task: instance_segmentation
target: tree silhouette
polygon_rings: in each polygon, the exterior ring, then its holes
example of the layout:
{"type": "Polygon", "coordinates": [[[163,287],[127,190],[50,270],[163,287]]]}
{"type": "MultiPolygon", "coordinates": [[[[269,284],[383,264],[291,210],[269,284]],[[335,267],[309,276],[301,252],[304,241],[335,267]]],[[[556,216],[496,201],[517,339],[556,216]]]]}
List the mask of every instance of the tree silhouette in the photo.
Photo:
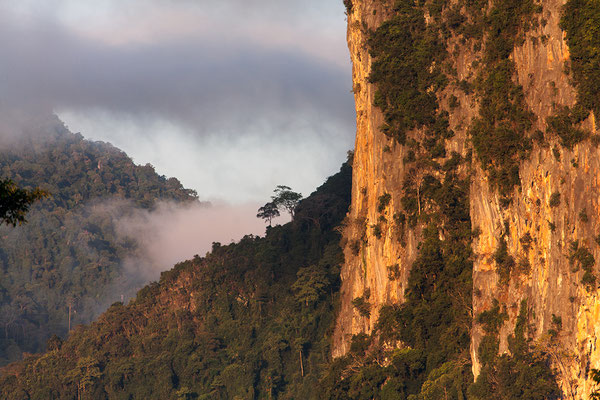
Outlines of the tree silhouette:
{"type": "Polygon", "coordinates": [[[49,196],[46,192],[39,189],[28,190],[19,188],[11,179],[0,179],[0,223],[6,223],[15,226],[26,222],[25,216],[33,202],[40,199],[49,196]]]}
{"type": "Polygon", "coordinates": [[[292,191],[290,187],[283,185],[278,185],[274,190],[275,195],[272,198],[273,202],[278,208],[282,208],[286,210],[291,216],[293,219],[295,212],[296,208],[302,198],[302,194],[292,191]]]}
{"type": "Polygon", "coordinates": [[[280,213],[277,206],[274,202],[269,202],[262,207],[258,209],[257,218],[261,218],[268,222],[270,227],[273,218],[280,216],[280,213]]]}

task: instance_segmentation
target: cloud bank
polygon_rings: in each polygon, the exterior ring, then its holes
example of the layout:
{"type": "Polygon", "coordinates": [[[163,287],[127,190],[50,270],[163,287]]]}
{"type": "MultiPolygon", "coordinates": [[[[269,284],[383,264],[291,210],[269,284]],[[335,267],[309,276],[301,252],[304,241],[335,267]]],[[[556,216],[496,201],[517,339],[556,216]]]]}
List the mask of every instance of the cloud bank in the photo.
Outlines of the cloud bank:
{"type": "Polygon", "coordinates": [[[177,177],[206,199],[222,198],[237,204],[267,198],[275,184],[287,184],[300,191],[309,192],[338,168],[353,143],[354,123],[350,70],[345,43],[343,5],[338,0],[324,1],[255,0],[195,1],[140,0],[89,2],[71,0],[14,2],[0,0],[0,107],[55,111],[71,129],[93,139],[109,141],[124,150],[140,163],[152,162],[160,173],[177,177]]]}

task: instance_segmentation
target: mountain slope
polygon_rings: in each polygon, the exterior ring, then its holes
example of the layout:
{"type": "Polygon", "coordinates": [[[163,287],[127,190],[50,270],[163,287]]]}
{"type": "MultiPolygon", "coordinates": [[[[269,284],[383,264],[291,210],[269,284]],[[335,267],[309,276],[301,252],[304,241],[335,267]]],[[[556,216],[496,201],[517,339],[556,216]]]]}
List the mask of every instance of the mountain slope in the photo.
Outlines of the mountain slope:
{"type": "Polygon", "coordinates": [[[192,202],[197,200],[194,192],[183,188],[175,178],[167,179],[156,174],[152,166],[138,166],[124,153],[109,144],[84,140],[81,135],[71,133],[55,118],[50,118],[33,134],[0,148],[0,175],[12,179],[22,187],[40,187],[51,193],[49,198],[36,204],[28,215],[29,223],[18,227],[0,227],[0,329],[0,364],[19,359],[22,352],[37,352],[42,350],[48,337],[54,334],[65,336],[69,325],[69,308],[71,308],[71,325],[90,321],[109,304],[118,299],[121,294],[128,296],[141,283],[124,276],[122,261],[135,252],[136,244],[133,240],[123,241],[115,230],[115,220],[137,208],[151,208],[157,201],[192,202]],[[110,290],[113,298],[107,299],[110,290]]]}
{"type": "Polygon", "coordinates": [[[215,242],[211,253],[177,265],[173,270],[163,273],[159,282],[145,287],[129,305],[116,303],[92,325],[78,327],[64,343],[57,338],[48,341],[48,353],[28,358],[24,362],[6,368],[0,386],[1,398],[94,398],[135,399],[158,398],[244,399],[257,398],[316,398],[319,393],[315,389],[329,358],[330,351],[329,338],[332,329],[339,285],[339,267],[343,261],[337,228],[346,214],[350,198],[351,169],[347,164],[298,206],[293,222],[269,228],[264,238],[247,236],[238,243],[223,246],[215,242]]]}

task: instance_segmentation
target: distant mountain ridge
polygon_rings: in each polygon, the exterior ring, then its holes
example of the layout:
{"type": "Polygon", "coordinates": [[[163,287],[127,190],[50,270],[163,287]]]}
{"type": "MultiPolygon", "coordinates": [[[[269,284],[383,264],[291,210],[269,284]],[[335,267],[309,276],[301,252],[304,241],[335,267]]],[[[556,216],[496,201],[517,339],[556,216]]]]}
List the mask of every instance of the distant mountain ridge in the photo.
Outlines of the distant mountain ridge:
{"type": "Polygon", "coordinates": [[[22,352],[36,352],[42,350],[48,337],[54,334],[65,336],[69,326],[69,308],[71,308],[71,326],[89,321],[115,299],[105,299],[108,290],[128,296],[140,283],[123,277],[122,260],[135,251],[136,243],[117,237],[114,221],[135,208],[151,209],[157,201],[198,202],[196,192],[183,187],[177,179],[158,175],[151,165],[138,166],[122,151],[108,143],[88,141],[80,134],[71,133],[56,117],[48,119],[19,139],[14,139],[0,146],[0,176],[13,179],[18,185],[27,188],[39,186],[50,193],[51,197],[35,205],[28,216],[28,223],[16,228],[0,226],[0,364],[19,359],[22,352]]]}

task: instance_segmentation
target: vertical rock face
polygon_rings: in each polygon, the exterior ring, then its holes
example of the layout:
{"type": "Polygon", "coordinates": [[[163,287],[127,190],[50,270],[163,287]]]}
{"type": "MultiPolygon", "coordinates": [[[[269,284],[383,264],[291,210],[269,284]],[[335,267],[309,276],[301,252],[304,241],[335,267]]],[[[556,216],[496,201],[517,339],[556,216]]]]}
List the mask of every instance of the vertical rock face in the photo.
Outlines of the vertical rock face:
{"type": "MultiPolygon", "coordinates": [[[[403,302],[411,265],[417,256],[417,248],[423,227],[419,223],[414,227],[401,226],[393,220],[402,210],[403,184],[407,170],[403,161],[408,152],[407,148],[382,133],[380,129],[384,119],[380,109],[374,106],[376,87],[368,81],[372,62],[367,43],[369,31],[374,30],[392,15],[391,3],[378,0],[352,0],[352,11],[348,13],[348,28],[347,39],[353,66],[353,89],[355,97],[357,117],[357,130],[353,168],[352,204],[344,227],[344,250],[346,263],[342,269],[341,307],[333,338],[333,356],[338,357],[348,352],[352,335],[372,332],[378,319],[379,310],[383,305],[403,302]],[[361,312],[360,308],[353,305],[355,299],[363,299],[368,305],[370,313],[361,312]],[[389,194],[389,200],[384,200],[389,194]]],[[[461,104],[454,108],[449,120],[450,128],[454,130],[455,136],[446,142],[446,150],[465,154],[466,126],[463,122],[476,115],[476,108],[470,106],[474,101],[462,92],[446,88],[440,96],[446,109],[448,96],[453,93],[461,104]]],[[[472,55],[462,50],[456,57],[455,66],[461,80],[471,73],[472,55]]]]}
{"type": "MultiPolygon", "coordinates": [[[[473,311],[475,316],[489,308],[494,298],[504,305],[509,316],[500,333],[500,352],[507,352],[507,338],[514,328],[521,300],[528,301],[530,329],[540,346],[552,349],[563,390],[568,397],[576,395],[585,398],[589,395],[589,386],[586,381],[589,368],[600,366],[596,342],[599,319],[597,290],[588,291],[581,281],[584,272],[576,260],[569,260],[574,250],[572,245],[576,240],[580,248],[587,248],[596,260],[600,260],[600,249],[594,240],[600,229],[599,179],[600,161],[598,149],[587,140],[574,146],[572,151],[560,146],[558,139],[547,133],[546,119],[554,113],[557,105],[573,106],[576,101],[576,93],[564,71],[569,52],[559,23],[563,2],[559,0],[543,1],[543,17],[548,23],[541,29],[548,41],[534,43],[529,34],[523,46],[515,49],[513,55],[516,66],[518,83],[523,86],[527,104],[536,116],[535,128],[544,132],[548,143],[544,146],[535,145],[531,157],[520,165],[520,186],[516,188],[509,207],[501,207],[498,197],[490,187],[484,174],[479,167],[473,179],[470,199],[472,224],[482,232],[472,245],[476,257],[473,274],[474,284],[473,311]],[[529,264],[528,272],[512,274],[509,283],[500,283],[493,256],[503,235],[506,239],[508,251],[517,263],[529,264]],[[556,328],[554,321],[560,321],[562,326],[555,339],[549,340],[548,331],[556,328]],[[553,196],[561,201],[558,205],[551,200],[553,196]]],[[[474,323],[472,333],[472,357],[474,374],[478,375],[480,367],[476,351],[483,335],[482,327],[474,323]]],[[[596,133],[592,115],[583,125],[589,133],[596,133]]]]}
{"type": "Polygon", "coordinates": [[[357,117],[357,131],[353,167],[352,205],[347,217],[344,235],[346,244],[344,250],[346,262],[342,270],[342,304],[334,335],[334,358],[348,352],[350,339],[353,335],[364,332],[370,333],[377,319],[379,307],[385,303],[401,301],[407,274],[403,267],[401,277],[393,281],[388,279],[387,266],[398,264],[407,265],[414,257],[412,249],[417,244],[413,234],[408,237],[406,249],[402,247],[392,232],[392,224],[385,224],[380,241],[374,236],[372,225],[376,224],[380,215],[377,210],[378,198],[386,193],[392,196],[385,213],[388,218],[392,217],[400,198],[400,187],[403,180],[404,169],[400,161],[404,156],[403,148],[392,143],[386,136],[379,132],[379,126],[384,122],[380,110],[373,106],[375,89],[368,81],[372,61],[367,46],[367,30],[376,28],[385,20],[388,11],[380,0],[353,1],[352,11],[348,13],[348,43],[353,66],[353,88],[355,96],[357,117]],[[370,306],[370,315],[360,314],[352,305],[353,299],[365,296],[370,306]]]}
{"type": "MultiPolygon", "coordinates": [[[[475,319],[481,312],[490,309],[495,299],[504,306],[509,317],[500,330],[500,352],[508,352],[508,336],[513,332],[521,301],[527,300],[530,332],[538,345],[552,355],[562,388],[567,398],[588,398],[591,388],[588,374],[590,368],[600,368],[600,350],[596,341],[600,334],[600,298],[597,290],[582,283],[585,271],[575,253],[590,255],[600,262],[600,246],[595,240],[600,231],[600,151],[587,139],[569,149],[561,145],[557,136],[547,132],[547,118],[555,114],[560,106],[574,106],[578,97],[565,70],[565,62],[569,62],[569,50],[559,24],[564,0],[542,1],[541,19],[545,22],[525,35],[525,42],[512,52],[516,73],[513,80],[522,86],[526,104],[535,116],[532,132],[538,130],[545,134],[545,143],[534,143],[531,155],[520,163],[519,182],[510,196],[511,202],[507,205],[492,186],[475,154],[471,167],[470,213],[473,229],[479,233],[472,245],[474,253],[473,282],[473,317],[471,353],[474,376],[480,372],[477,350],[485,332],[475,319]],[[507,282],[500,279],[495,254],[502,240],[506,241],[508,253],[516,262],[507,282]]],[[[367,46],[368,30],[377,28],[393,11],[379,0],[354,0],[348,16],[348,42],[353,64],[353,79],[357,113],[357,130],[351,207],[344,230],[346,263],[342,270],[342,305],[335,330],[333,356],[347,353],[352,335],[373,332],[381,305],[403,302],[411,264],[415,259],[422,226],[398,229],[392,222],[395,214],[401,211],[402,185],[406,171],[403,163],[407,150],[379,131],[384,116],[374,105],[375,88],[368,79],[372,62],[367,46]],[[389,195],[389,201],[380,201],[384,195],[389,195]],[[362,309],[355,299],[362,299],[362,309]]],[[[446,149],[464,155],[469,153],[468,133],[470,121],[480,113],[477,97],[449,86],[438,94],[439,104],[450,112],[450,127],[456,134],[446,142],[446,149]],[[447,100],[450,95],[456,96],[460,106],[449,108],[447,100]]],[[[458,81],[472,79],[476,66],[472,63],[482,55],[451,37],[447,40],[458,81]]],[[[591,135],[597,134],[593,112],[581,126],[591,135]]]]}

